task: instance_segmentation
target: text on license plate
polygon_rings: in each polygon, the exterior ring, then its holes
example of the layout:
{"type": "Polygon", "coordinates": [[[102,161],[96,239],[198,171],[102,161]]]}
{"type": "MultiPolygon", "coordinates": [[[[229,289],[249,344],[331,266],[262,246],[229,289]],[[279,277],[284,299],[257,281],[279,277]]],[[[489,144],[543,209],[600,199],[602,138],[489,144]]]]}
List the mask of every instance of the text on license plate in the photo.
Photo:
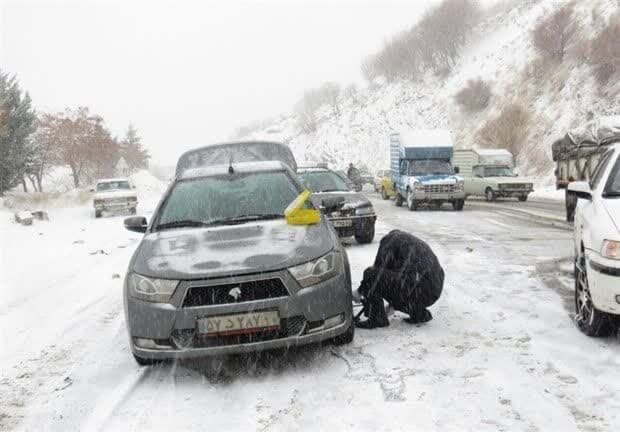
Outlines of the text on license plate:
{"type": "Polygon", "coordinates": [[[215,316],[197,319],[197,332],[209,335],[225,335],[254,333],[267,330],[277,330],[280,326],[280,319],[278,311],[268,311],[264,312],[256,312],[240,314],[215,316]]]}
{"type": "Polygon", "coordinates": [[[332,223],[334,227],[348,227],[352,226],[352,220],[333,220],[332,223]]]}

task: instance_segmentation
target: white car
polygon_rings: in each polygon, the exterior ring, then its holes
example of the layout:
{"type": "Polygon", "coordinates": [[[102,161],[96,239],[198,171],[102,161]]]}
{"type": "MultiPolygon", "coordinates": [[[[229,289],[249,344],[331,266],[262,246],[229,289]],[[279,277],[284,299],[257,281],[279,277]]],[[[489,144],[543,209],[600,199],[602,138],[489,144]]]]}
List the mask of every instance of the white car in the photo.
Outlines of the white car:
{"type": "Polygon", "coordinates": [[[104,211],[109,212],[128,212],[131,214],[136,214],[136,208],[138,204],[137,195],[134,187],[127,178],[117,178],[115,179],[104,179],[98,180],[94,189],[95,194],[93,200],[93,204],[95,211],[95,217],[99,219],[104,211]]]}
{"type": "Polygon", "coordinates": [[[570,183],[567,189],[578,197],[574,226],[575,268],[575,293],[576,321],[581,331],[590,336],[603,336],[609,334],[618,324],[620,317],[620,141],[609,147],[602,157],[589,182],[582,181],[570,183]]]}

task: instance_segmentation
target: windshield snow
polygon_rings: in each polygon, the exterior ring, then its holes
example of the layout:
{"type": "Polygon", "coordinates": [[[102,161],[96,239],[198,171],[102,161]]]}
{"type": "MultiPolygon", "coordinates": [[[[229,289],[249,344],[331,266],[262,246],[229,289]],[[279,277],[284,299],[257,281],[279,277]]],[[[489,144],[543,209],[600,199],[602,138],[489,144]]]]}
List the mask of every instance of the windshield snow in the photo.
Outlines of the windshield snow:
{"type": "Polygon", "coordinates": [[[102,182],[97,184],[96,189],[97,192],[100,192],[116,190],[130,190],[130,185],[128,181],[114,181],[112,182],[102,182]]]}
{"type": "Polygon", "coordinates": [[[283,172],[269,172],[264,173],[237,175],[226,175],[185,180],[181,181],[175,185],[165,202],[158,219],[158,226],[174,226],[175,223],[186,222],[185,225],[193,226],[221,221],[227,221],[247,217],[270,217],[283,216],[285,208],[298,196],[299,192],[296,186],[288,175],[283,172]]]}
{"type": "Polygon", "coordinates": [[[453,170],[451,165],[448,161],[440,160],[430,159],[428,160],[416,160],[410,161],[409,166],[409,170],[408,175],[414,175],[418,176],[425,175],[448,175],[453,174],[453,170]]]}
{"type": "Polygon", "coordinates": [[[326,171],[310,171],[308,172],[300,173],[299,176],[303,183],[313,192],[319,193],[320,192],[345,191],[350,191],[343,179],[334,172],[326,171]]]}
{"type": "Polygon", "coordinates": [[[485,177],[514,177],[515,175],[511,169],[507,167],[485,167],[484,171],[485,173],[485,177]]]}

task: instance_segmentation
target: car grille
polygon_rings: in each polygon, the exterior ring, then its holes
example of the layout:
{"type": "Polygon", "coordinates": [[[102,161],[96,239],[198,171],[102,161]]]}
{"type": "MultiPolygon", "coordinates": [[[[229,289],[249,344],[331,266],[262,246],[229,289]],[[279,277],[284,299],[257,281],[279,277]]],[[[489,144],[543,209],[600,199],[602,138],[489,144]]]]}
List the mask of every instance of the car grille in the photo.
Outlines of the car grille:
{"type": "Polygon", "coordinates": [[[230,304],[284,297],[289,295],[282,281],[277,278],[271,279],[244,282],[232,284],[192,287],[188,289],[182,307],[208,306],[213,305],[230,304]]]}
{"type": "Polygon", "coordinates": [[[523,189],[527,189],[529,188],[528,184],[500,184],[499,187],[501,189],[519,190],[523,189]]]}
{"type": "Polygon", "coordinates": [[[454,185],[430,184],[432,185],[424,185],[424,192],[427,193],[450,193],[454,192],[454,185]]]}
{"type": "Polygon", "coordinates": [[[221,336],[207,336],[195,334],[194,329],[182,330],[175,330],[172,335],[172,340],[177,348],[203,348],[243,344],[273,340],[299,335],[306,327],[306,319],[302,316],[295,316],[281,319],[281,328],[277,331],[267,331],[260,333],[256,333],[243,335],[221,336]],[[190,346],[182,341],[187,340],[187,335],[193,335],[190,346]]]}

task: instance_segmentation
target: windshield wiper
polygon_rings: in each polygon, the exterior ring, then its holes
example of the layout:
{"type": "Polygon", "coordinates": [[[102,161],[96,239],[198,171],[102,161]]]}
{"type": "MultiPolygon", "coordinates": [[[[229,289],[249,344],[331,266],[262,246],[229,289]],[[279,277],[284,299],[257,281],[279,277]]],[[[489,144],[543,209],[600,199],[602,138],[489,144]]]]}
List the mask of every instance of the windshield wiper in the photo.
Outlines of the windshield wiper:
{"type": "Polygon", "coordinates": [[[261,220],[270,220],[282,218],[285,216],[282,214],[260,214],[258,215],[244,215],[226,218],[209,221],[207,225],[228,225],[241,224],[247,222],[261,220]]]}
{"type": "Polygon", "coordinates": [[[174,221],[156,225],[156,230],[168,229],[173,228],[199,227],[209,226],[209,223],[203,221],[193,220],[177,220],[179,221],[174,221]]]}

